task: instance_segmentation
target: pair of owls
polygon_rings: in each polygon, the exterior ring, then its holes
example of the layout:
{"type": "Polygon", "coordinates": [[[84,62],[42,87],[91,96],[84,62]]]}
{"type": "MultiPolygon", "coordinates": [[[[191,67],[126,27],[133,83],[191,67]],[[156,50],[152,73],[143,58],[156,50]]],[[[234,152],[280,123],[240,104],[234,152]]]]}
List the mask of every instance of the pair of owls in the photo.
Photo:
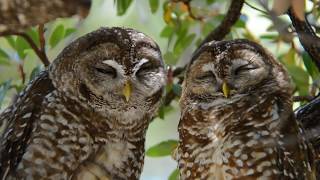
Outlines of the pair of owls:
{"type": "MultiPolygon", "coordinates": [[[[166,72],[158,45],[151,39],[142,33],[131,29],[121,28],[102,28],[78,39],[65,48],[52,64],[27,86],[14,103],[1,114],[0,119],[3,131],[0,135],[0,177],[4,179],[139,179],[143,165],[145,136],[148,125],[159,108],[166,82],[166,72]]],[[[287,73],[278,62],[259,45],[244,40],[211,42],[204,45],[196,51],[186,71],[182,95],[180,102],[182,115],[178,129],[180,137],[177,155],[181,179],[314,179],[312,158],[313,152],[304,138],[303,133],[293,117],[291,96],[292,92],[287,73]]]]}

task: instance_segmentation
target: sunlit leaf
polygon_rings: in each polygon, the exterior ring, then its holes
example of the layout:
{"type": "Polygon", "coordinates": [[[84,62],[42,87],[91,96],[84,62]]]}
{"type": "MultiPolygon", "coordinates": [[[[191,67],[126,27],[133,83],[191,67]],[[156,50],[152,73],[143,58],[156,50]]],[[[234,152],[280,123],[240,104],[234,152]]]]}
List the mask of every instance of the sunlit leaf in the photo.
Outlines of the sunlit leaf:
{"type": "Polygon", "coordinates": [[[4,58],[9,58],[9,56],[4,50],[0,48],[0,59],[1,57],[4,58]]]}
{"type": "Polygon", "coordinates": [[[261,35],[260,38],[263,39],[273,40],[277,38],[278,38],[279,35],[277,34],[263,34],[265,35],[261,35]]]}
{"type": "Polygon", "coordinates": [[[70,35],[75,32],[76,32],[76,29],[74,28],[68,28],[65,30],[65,34],[64,37],[66,37],[70,35]]]}
{"type": "Polygon", "coordinates": [[[174,32],[174,31],[173,27],[167,25],[167,27],[166,25],[162,31],[161,30],[160,37],[167,38],[171,36],[174,32]]]}
{"type": "Polygon", "coordinates": [[[298,89],[299,95],[308,95],[309,83],[309,78],[308,73],[301,68],[297,66],[293,65],[287,65],[287,68],[295,84],[297,89],[298,89]]]}
{"type": "Polygon", "coordinates": [[[175,55],[175,54],[171,52],[168,52],[164,54],[164,59],[167,65],[175,65],[177,63],[178,59],[175,55]]]}
{"type": "Polygon", "coordinates": [[[124,15],[125,14],[127,10],[130,6],[132,2],[132,0],[118,0],[116,1],[117,11],[117,15],[120,16],[124,15]]]}
{"type": "Polygon", "coordinates": [[[314,62],[313,62],[311,58],[308,54],[307,52],[303,52],[302,57],[304,64],[308,72],[313,79],[319,78],[319,71],[316,66],[314,62]]]}
{"type": "Polygon", "coordinates": [[[174,47],[174,53],[177,54],[181,54],[192,42],[196,36],[194,33],[192,34],[191,34],[184,38],[180,39],[178,39],[174,47]]]}
{"type": "Polygon", "coordinates": [[[151,9],[151,12],[154,13],[158,10],[159,6],[159,0],[149,0],[149,4],[151,9]]]}
{"type": "Polygon", "coordinates": [[[179,170],[177,169],[175,169],[170,175],[168,179],[169,180],[179,180],[179,170]]]}
{"type": "Polygon", "coordinates": [[[5,38],[11,47],[11,48],[15,49],[15,37],[13,36],[6,36],[5,38]]]}
{"type": "Polygon", "coordinates": [[[27,41],[22,37],[18,36],[16,39],[15,44],[15,49],[16,49],[18,54],[20,58],[20,59],[24,59],[27,54],[25,50],[30,49],[30,47],[27,41]]]}
{"type": "Polygon", "coordinates": [[[174,140],[166,140],[168,141],[164,141],[156,145],[151,147],[147,150],[146,155],[150,157],[158,157],[167,156],[171,155],[172,151],[177,147],[178,141],[174,140]]]}
{"type": "Polygon", "coordinates": [[[289,65],[294,65],[295,63],[295,58],[296,52],[294,48],[290,48],[286,55],[284,57],[285,63],[289,65]]]}
{"type": "Polygon", "coordinates": [[[39,48],[40,44],[39,39],[39,34],[37,28],[33,27],[34,28],[29,28],[26,33],[28,34],[28,35],[39,48]]]}
{"type": "Polygon", "coordinates": [[[53,48],[64,38],[65,34],[65,30],[63,25],[61,24],[59,25],[54,29],[52,33],[49,41],[51,48],[53,48]]]}
{"type": "Polygon", "coordinates": [[[7,93],[10,88],[11,84],[11,80],[7,80],[9,81],[6,81],[1,84],[0,85],[0,108],[1,108],[3,101],[7,93]]]}

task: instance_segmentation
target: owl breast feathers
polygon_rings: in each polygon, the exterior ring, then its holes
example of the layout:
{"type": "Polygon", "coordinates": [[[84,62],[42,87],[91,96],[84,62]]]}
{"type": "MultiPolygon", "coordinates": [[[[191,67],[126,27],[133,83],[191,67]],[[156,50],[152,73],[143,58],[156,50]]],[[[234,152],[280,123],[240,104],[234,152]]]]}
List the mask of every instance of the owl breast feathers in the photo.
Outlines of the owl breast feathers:
{"type": "Polygon", "coordinates": [[[47,70],[43,71],[38,77],[25,88],[16,101],[1,114],[0,118],[4,131],[0,135],[0,178],[5,179],[139,179],[144,160],[144,149],[145,135],[148,125],[158,108],[163,94],[163,90],[166,79],[164,66],[158,45],[150,38],[143,34],[132,29],[122,28],[101,28],[78,39],[65,48],[62,52],[52,63],[47,70]]]}
{"type": "Polygon", "coordinates": [[[314,156],[313,150],[309,145],[300,126],[294,118],[292,108],[292,90],[289,77],[284,68],[264,49],[258,44],[245,40],[235,40],[231,41],[211,42],[199,48],[193,56],[186,73],[180,102],[181,108],[181,117],[178,129],[180,139],[177,154],[181,179],[271,179],[315,179],[314,156]]]}

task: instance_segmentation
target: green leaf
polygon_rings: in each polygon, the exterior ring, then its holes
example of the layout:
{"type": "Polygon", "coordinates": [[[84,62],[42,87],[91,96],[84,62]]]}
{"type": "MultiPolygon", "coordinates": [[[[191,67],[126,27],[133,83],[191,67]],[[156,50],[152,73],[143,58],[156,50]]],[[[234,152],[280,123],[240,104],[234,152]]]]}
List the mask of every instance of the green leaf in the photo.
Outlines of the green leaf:
{"type": "Polygon", "coordinates": [[[209,5],[215,2],[215,0],[206,0],[206,3],[209,5]]]}
{"type": "Polygon", "coordinates": [[[192,34],[191,34],[185,37],[186,38],[178,39],[174,47],[174,54],[179,55],[190,45],[196,36],[194,33],[192,34]]]}
{"type": "Polygon", "coordinates": [[[287,65],[287,68],[295,84],[297,89],[298,89],[299,95],[308,95],[309,83],[309,77],[307,72],[306,72],[301,68],[297,66],[293,65],[287,65]]]}
{"type": "Polygon", "coordinates": [[[11,48],[15,49],[15,37],[13,36],[7,36],[5,37],[7,41],[11,47],[11,48]]]}
{"type": "Polygon", "coordinates": [[[10,65],[10,60],[8,58],[0,57],[0,65],[10,65]]]}
{"type": "Polygon", "coordinates": [[[65,34],[65,30],[63,25],[61,24],[57,26],[52,33],[49,41],[51,48],[53,48],[64,38],[65,34]]]}
{"type": "Polygon", "coordinates": [[[0,48],[0,57],[5,58],[9,58],[9,56],[4,50],[0,48]]]}
{"type": "Polygon", "coordinates": [[[170,175],[168,179],[169,180],[179,180],[179,170],[177,169],[175,169],[170,175]]]}
{"type": "Polygon", "coordinates": [[[238,19],[235,25],[235,27],[240,28],[245,28],[246,26],[246,24],[244,20],[240,19],[238,19]]]}
{"type": "Polygon", "coordinates": [[[167,156],[171,155],[172,151],[177,147],[178,143],[178,141],[176,140],[166,140],[168,141],[164,141],[156,145],[151,147],[147,150],[146,155],[150,157],[158,157],[167,156]]]}
{"type": "Polygon", "coordinates": [[[260,38],[263,39],[273,40],[279,37],[279,35],[277,34],[264,34],[266,35],[261,35],[260,38]]]}
{"type": "Polygon", "coordinates": [[[27,41],[22,37],[18,36],[16,39],[15,44],[15,48],[20,58],[20,59],[24,59],[25,58],[27,54],[25,50],[30,49],[30,47],[27,41]]]}
{"type": "Polygon", "coordinates": [[[165,110],[164,106],[161,106],[158,111],[158,114],[159,118],[163,120],[165,115],[165,111],[164,108],[165,110]]]}
{"type": "Polygon", "coordinates": [[[68,28],[65,30],[65,34],[64,37],[66,37],[70,35],[75,32],[76,32],[76,28],[68,28]]]}
{"type": "Polygon", "coordinates": [[[167,25],[167,27],[166,25],[162,31],[161,30],[160,37],[166,38],[169,38],[174,32],[174,31],[173,27],[167,25]]]}
{"type": "Polygon", "coordinates": [[[118,0],[116,1],[117,11],[117,15],[120,16],[124,15],[125,14],[127,10],[130,6],[132,2],[132,0],[118,0]]]}
{"type": "Polygon", "coordinates": [[[0,86],[0,109],[1,107],[6,94],[10,88],[11,84],[11,80],[10,80],[3,82],[0,86]]]}
{"type": "Polygon", "coordinates": [[[39,48],[40,44],[39,35],[37,28],[33,27],[34,28],[29,28],[26,33],[28,34],[28,35],[39,48]]]}
{"type": "Polygon", "coordinates": [[[154,13],[158,10],[159,6],[159,0],[149,0],[149,4],[151,9],[151,12],[154,13]]]}
{"type": "Polygon", "coordinates": [[[319,71],[316,66],[314,62],[313,62],[311,58],[308,54],[307,52],[303,52],[302,57],[304,64],[308,72],[313,79],[315,79],[319,77],[319,71]]]}
{"type": "Polygon", "coordinates": [[[41,71],[41,67],[40,66],[36,66],[32,71],[30,75],[30,81],[34,79],[41,71]]]}
{"type": "Polygon", "coordinates": [[[168,52],[164,54],[164,59],[167,65],[175,65],[177,63],[178,59],[178,56],[177,58],[173,52],[168,52]]]}

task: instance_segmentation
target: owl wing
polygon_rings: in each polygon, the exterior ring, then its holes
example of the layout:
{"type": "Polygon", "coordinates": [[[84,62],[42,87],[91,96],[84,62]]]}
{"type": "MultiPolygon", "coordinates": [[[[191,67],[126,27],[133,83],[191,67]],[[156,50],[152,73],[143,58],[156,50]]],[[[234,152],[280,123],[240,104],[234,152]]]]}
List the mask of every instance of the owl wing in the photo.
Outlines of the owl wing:
{"type": "Polygon", "coordinates": [[[319,111],[320,103],[320,96],[319,96],[307,104],[299,108],[295,111],[295,115],[296,119],[300,122],[305,130],[307,137],[307,138],[311,143],[312,144],[316,154],[315,161],[316,161],[318,177],[320,177],[320,109],[319,111]]]}
{"type": "Polygon", "coordinates": [[[285,176],[293,176],[297,179],[315,179],[315,164],[314,160],[315,156],[313,146],[306,140],[306,135],[300,123],[296,119],[293,113],[291,113],[288,115],[283,115],[283,112],[279,112],[280,118],[287,118],[287,120],[283,121],[284,123],[281,127],[281,133],[283,136],[280,135],[279,143],[277,148],[278,150],[279,159],[278,163],[280,167],[281,172],[283,172],[285,176]]]}
{"type": "Polygon", "coordinates": [[[23,155],[28,144],[29,139],[32,132],[34,122],[39,118],[43,100],[45,96],[54,90],[54,87],[50,79],[47,71],[43,71],[30,83],[18,97],[11,106],[6,109],[0,116],[1,127],[0,138],[0,177],[5,179],[8,173],[16,168],[23,155]]]}

